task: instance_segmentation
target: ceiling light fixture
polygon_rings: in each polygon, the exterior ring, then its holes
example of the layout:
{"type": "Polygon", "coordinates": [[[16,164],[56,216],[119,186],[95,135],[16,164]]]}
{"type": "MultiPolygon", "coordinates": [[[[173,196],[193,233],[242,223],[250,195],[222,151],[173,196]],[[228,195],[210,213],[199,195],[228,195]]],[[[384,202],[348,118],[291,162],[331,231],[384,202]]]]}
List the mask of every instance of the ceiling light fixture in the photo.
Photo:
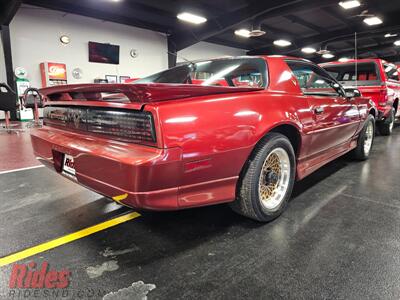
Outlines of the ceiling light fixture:
{"type": "Polygon", "coordinates": [[[194,24],[199,24],[204,23],[208,20],[207,19],[201,16],[196,15],[191,13],[185,12],[184,12],[177,15],[177,18],[183,21],[188,22],[194,24]]]}
{"type": "Polygon", "coordinates": [[[235,35],[242,37],[249,38],[250,36],[250,31],[246,29],[239,29],[234,31],[235,35]]]}
{"type": "Polygon", "coordinates": [[[281,47],[286,47],[291,45],[292,44],[291,42],[286,40],[280,39],[281,40],[276,40],[272,43],[275,45],[281,47]]]}
{"type": "Polygon", "coordinates": [[[331,53],[326,53],[321,56],[326,59],[330,59],[334,57],[335,57],[335,55],[331,53]]]}
{"type": "Polygon", "coordinates": [[[370,26],[378,25],[383,23],[383,21],[378,17],[374,16],[372,17],[365,18],[364,21],[363,19],[364,23],[365,23],[370,26]]]}
{"type": "Polygon", "coordinates": [[[386,38],[394,37],[398,36],[398,34],[394,34],[388,33],[383,36],[386,38]]]}
{"type": "Polygon", "coordinates": [[[398,40],[394,42],[395,47],[396,46],[400,46],[400,40],[398,40]]]}
{"type": "Polygon", "coordinates": [[[235,35],[236,35],[247,38],[252,37],[258,37],[266,34],[267,33],[260,28],[253,28],[251,31],[247,29],[242,29],[244,28],[236,30],[235,31],[235,35]]]}
{"type": "Polygon", "coordinates": [[[346,57],[343,57],[338,60],[340,62],[346,62],[350,60],[350,59],[346,57]]]}
{"type": "Polygon", "coordinates": [[[264,30],[260,29],[252,29],[249,33],[250,37],[258,37],[266,34],[266,32],[264,30]]]}
{"type": "Polygon", "coordinates": [[[317,50],[315,48],[309,47],[305,47],[301,49],[302,52],[307,54],[311,54],[316,52],[317,50]]]}
{"type": "Polygon", "coordinates": [[[339,2],[339,5],[345,9],[349,9],[357,7],[358,7],[362,4],[359,1],[355,0],[351,0],[349,1],[343,1],[339,2]]]}

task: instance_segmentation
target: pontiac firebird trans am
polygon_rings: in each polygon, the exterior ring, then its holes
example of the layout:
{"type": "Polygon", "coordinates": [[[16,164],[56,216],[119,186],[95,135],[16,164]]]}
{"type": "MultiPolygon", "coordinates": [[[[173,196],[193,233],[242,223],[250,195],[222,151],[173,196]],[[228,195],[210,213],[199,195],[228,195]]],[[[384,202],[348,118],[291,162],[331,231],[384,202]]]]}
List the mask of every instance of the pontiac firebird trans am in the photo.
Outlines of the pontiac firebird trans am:
{"type": "Polygon", "coordinates": [[[361,97],[356,90],[346,90],[323,69],[306,60],[280,56],[236,57],[186,63],[129,84],[98,85],[94,84],[61,86],[42,89],[41,93],[45,99],[44,126],[33,131],[31,136],[34,151],[39,160],[67,178],[129,207],[157,210],[174,210],[228,202],[236,212],[259,221],[269,221],[279,216],[287,205],[295,180],[300,180],[327,163],[350,151],[356,159],[363,160],[368,158],[374,140],[376,108],[371,100],[361,97]]]}

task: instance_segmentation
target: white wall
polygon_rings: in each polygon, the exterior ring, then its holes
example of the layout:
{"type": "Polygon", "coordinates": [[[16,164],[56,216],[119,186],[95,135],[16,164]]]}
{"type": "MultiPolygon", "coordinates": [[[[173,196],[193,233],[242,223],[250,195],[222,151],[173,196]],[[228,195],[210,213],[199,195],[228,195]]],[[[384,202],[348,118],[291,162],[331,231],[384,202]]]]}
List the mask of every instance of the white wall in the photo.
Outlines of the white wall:
{"type": "Polygon", "coordinates": [[[106,75],[116,75],[136,77],[141,77],[151,74],[168,67],[167,52],[167,40],[164,34],[123,25],[80,16],[28,6],[23,6],[18,12],[10,25],[14,67],[21,66],[28,70],[30,80],[33,86],[41,87],[39,64],[46,61],[67,64],[68,83],[92,83],[95,78],[102,78],[106,75]],[[88,41],[91,41],[120,45],[120,65],[115,65],[92,63],[88,61],[88,41]],[[73,78],[71,72],[76,66],[83,70],[83,77],[80,81],[73,78]],[[60,43],[59,37],[64,34],[69,36],[71,40],[70,44],[65,46],[60,43]],[[134,59],[130,56],[130,49],[137,49],[139,53],[138,57],[134,59]]]}
{"type": "Polygon", "coordinates": [[[237,56],[246,55],[246,50],[234,48],[229,47],[210,43],[206,42],[201,42],[182,50],[178,52],[178,56],[177,61],[180,62],[184,61],[183,57],[188,60],[207,59],[211,58],[215,58],[225,56],[237,56]]]}
{"type": "MultiPolygon", "coordinates": [[[[68,83],[92,83],[95,78],[103,78],[107,75],[112,75],[138,77],[143,77],[159,71],[168,67],[167,50],[167,39],[164,34],[142,29],[80,16],[31,6],[23,5],[17,13],[10,26],[14,68],[20,66],[28,70],[28,77],[34,87],[41,87],[39,63],[46,62],[66,63],[67,67],[68,83]],[[88,61],[88,41],[108,43],[120,45],[120,65],[115,65],[92,63],[88,61]],[[83,79],[77,80],[72,77],[72,70],[78,67],[83,70],[83,79]],[[62,45],[58,38],[63,35],[68,35],[71,40],[70,45],[62,45]],[[134,59],[130,57],[130,49],[137,49],[139,53],[138,57],[134,59]]],[[[189,60],[204,59],[229,55],[245,55],[245,50],[222,46],[205,42],[200,42],[177,53],[189,60]]],[[[5,79],[4,62],[1,56],[0,75],[0,81],[5,79]]],[[[178,62],[183,60],[178,58],[178,62]]]]}
{"type": "Polygon", "coordinates": [[[6,82],[6,74],[4,58],[3,48],[1,38],[0,41],[0,82],[6,82]]]}

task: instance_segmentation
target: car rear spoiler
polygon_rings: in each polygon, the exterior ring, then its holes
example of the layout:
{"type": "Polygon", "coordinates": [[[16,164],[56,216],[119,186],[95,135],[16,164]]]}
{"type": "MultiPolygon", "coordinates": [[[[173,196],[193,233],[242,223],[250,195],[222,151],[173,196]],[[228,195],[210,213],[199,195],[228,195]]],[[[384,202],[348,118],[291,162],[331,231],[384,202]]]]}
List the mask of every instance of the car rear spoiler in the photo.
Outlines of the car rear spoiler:
{"type": "Polygon", "coordinates": [[[184,84],[147,83],[149,84],[86,84],[68,85],[45,88],[40,90],[41,94],[45,96],[47,101],[94,101],[117,102],[128,102],[145,103],[186,98],[218,94],[245,92],[252,92],[264,89],[260,87],[236,87],[214,86],[208,86],[184,84]]]}

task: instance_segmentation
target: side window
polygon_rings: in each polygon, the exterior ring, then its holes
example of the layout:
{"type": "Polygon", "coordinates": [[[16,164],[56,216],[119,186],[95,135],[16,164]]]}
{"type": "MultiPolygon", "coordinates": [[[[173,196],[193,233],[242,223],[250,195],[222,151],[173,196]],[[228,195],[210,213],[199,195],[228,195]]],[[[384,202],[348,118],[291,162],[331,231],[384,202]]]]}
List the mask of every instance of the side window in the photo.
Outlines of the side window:
{"type": "Polygon", "coordinates": [[[394,80],[399,81],[399,76],[398,71],[396,67],[396,66],[389,64],[383,64],[383,65],[385,72],[387,78],[391,80],[394,80]]]}
{"type": "Polygon", "coordinates": [[[309,95],[336,96],[340,95],[338,91],[340,87],[335,81],[330,78],[328,74],[313,65],[297,61],[287,61],[288,65],[297,79],[301,89],[303,93],[309,95]]]}
{"type": "Polygon", "coordinates": [[[340,73],[336,71],[327,71],[329,75],[337,80],[339,80],[340,73]]]}

